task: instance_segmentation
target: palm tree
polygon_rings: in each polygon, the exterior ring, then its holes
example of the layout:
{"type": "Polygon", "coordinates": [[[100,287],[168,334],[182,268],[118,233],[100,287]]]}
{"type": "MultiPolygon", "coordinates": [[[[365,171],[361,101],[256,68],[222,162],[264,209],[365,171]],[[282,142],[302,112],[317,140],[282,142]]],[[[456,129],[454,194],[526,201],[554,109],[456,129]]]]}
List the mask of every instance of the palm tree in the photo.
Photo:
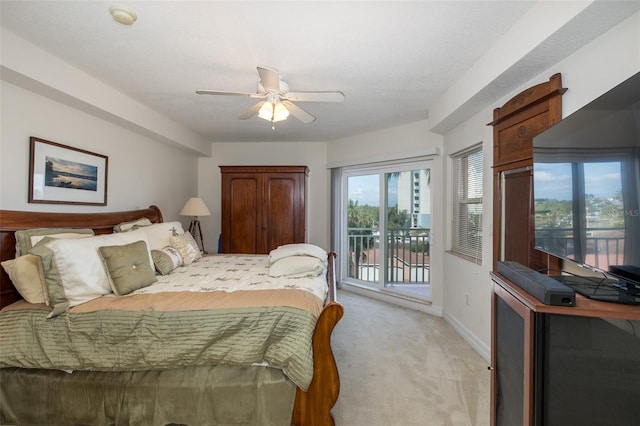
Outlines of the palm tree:
{"type": "Polygon", "coordinates": [[[370,206],[358,206],[358,202],[350,199],[347,214],[348,237],[350,258],[350,272],[349,276],[359,279],[360,271],[360,261],[364,246],[368,248],[373,246],[375,242],[375,237],[373,237],[373,229],[378,219],[378,214],[379,208],[370,206]],[[372,237],[364,237],[370,235],[372,237]]]}

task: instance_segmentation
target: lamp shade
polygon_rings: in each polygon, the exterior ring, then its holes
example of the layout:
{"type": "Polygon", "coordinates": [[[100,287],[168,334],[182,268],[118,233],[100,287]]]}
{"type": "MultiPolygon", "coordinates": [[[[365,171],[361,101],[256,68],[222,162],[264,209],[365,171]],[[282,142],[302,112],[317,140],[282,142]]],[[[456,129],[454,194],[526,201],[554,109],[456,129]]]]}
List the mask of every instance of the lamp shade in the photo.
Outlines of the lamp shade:
{"type": "Polygon", "coordinates": [[[289,115],[289,112],[285,105],[281,102],[277,102],[274,106],[273,118],[273,122],[277,122],[282,121],[287,119],[289,115]]]}
{"type": "Polygon", "coordinates": [[[271,121],[273,117],[273,110],[274,106],[272,102],[270,101],[266,101],[259,110],[258,114],[259,118],[261,118],[268,121],[271,121]]]}
{"type": "Polygon", "coordinates": [[[212,214],[201,198],[195,197],[191,197],[187,202],[183,208],[180,212],[180,215],[187,216],[208,216],[212,214]]]}

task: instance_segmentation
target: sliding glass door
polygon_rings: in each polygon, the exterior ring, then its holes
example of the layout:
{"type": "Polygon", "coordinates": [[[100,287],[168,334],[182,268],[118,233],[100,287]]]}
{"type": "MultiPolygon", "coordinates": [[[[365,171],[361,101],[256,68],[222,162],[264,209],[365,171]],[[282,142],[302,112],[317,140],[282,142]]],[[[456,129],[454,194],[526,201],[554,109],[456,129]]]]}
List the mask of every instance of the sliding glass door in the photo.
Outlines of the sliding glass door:
{"type": "Polygon", "coordinates": [[[430,298],[430,260],[429,255],[431,227],[431,186],[429,161],[381,168],[345,171],[343,178],[346,210],[343,217],[343,247],[345,271],[343,281],[387,291],[404,293],[421,298],[430,298]]]}

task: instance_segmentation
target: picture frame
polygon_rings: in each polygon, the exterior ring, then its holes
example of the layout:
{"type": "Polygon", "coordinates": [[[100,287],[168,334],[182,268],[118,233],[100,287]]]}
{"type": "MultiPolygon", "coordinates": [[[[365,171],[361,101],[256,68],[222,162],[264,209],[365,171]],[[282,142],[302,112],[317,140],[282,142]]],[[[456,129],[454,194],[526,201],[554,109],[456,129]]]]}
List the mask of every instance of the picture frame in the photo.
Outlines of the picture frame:
{"type": "Polygon", "coordinates": [[[92,205],[103,206],[107,204],[108,157],[103,155],[31,136],[30,143],[29,189],[28,203],[92,205]]]}

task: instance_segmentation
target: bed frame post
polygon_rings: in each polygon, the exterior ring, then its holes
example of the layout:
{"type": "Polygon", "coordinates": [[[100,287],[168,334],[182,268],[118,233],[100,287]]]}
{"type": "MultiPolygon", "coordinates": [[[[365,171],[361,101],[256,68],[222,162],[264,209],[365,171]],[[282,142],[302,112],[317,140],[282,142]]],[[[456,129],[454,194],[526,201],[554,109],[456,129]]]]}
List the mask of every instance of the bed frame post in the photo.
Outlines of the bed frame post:
{"type": "Polygon", "coordinates": [[[334,262],[336,254],[332,252],[329,256],[329,268],[328,272],[329,290],[329,301],[319,316],[314,333],[313,342],[314,375],[307,392],[297,389],[292,421],[293,426],[333,426],[335,423],[330,411],[337,401],[340,387],[339,374],[331,346],[331,335],[335,326],[343,316],[344,310],[341,304],[336,301],[336,282],[334,262]]]}

